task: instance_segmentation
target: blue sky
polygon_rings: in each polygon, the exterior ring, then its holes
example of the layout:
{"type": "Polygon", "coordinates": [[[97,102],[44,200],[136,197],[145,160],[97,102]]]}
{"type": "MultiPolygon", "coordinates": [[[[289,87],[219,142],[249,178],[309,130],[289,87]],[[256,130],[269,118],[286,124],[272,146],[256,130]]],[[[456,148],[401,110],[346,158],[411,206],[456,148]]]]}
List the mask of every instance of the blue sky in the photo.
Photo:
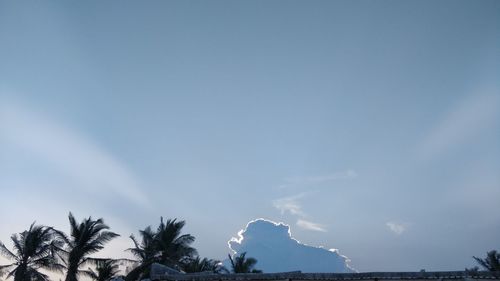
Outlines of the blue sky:
{"type": "Polygon", "coordinates": [[[0,184],[3,201],[0,207],[0,240],[7,241],[10,234],[25,229],[33,220],[66,229],[68,210],[80,217],[91,215],[104,218],[123,237],[113,242],[102,255],[121,256],[123,249],[132,245],[126,236],[144,226],[157,224],[160,216],[184,218],[202,256],[222,259],[229,251],[226,242],[251,220],[261,217],[290,224],[293,237],[307,244],[336,248],[352,260],[351,265],[361,271],[406,270],[460,270],[473,265],[471,255],[482,256],[488,250],[500,248],[500,145],[500,1],[113,1],[1,1],[0,6],[0,184]]]}

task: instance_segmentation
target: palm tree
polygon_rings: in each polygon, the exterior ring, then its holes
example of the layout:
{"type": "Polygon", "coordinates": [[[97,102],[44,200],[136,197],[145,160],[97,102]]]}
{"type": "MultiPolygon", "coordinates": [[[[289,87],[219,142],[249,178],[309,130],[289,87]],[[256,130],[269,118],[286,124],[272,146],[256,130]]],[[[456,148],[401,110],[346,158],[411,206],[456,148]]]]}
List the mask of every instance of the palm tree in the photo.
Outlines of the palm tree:
{"type": "Polygon", "coordinates": [[[478,258],[474,256],[473,258],[475,259],[478,264],[482,266],[485,270],[490,271],[500,271],[500,254],[496,250],[492,250],[492,251],[487,252],[487,255],[485,259],[478,258]]]}
{"type": "Polygon", "coordinates": [[[14,252],[11,251],[0,241],[0,253],[7,258],[14,261],[12,264],[0,266],[0,271],[13,269],[8,273],[7,277],[14,277],[14,281],[27,281],[38,280],[36,281],[48,280],[48,276],[38,271],[41,269],[58,272],[62,272],[65,267],[57,261],[56,250],[62,245],[62,241],[58,240],[54,234],[54,230],[49,227],[37,225],[33,223],[28,230],[11,236],[14,247],[14,252]]]}
{"type": "Polygon", "coordinates": [[[150,226],[149,226],[142,230],[139,231],[141,238],[140,244],[133,234],[129,236],[133,242],[135,247],[127,249],[129,251],[135,256],[142,262],[154,259],[156,254],[155,239],[156,233],[152,230],[150,226]]]}
{"type": "Polygon", "coordinates": [[[251,257],[247,258],[244,256],[246,256],[246,252],[244,252],[237,256],[233,259],[230,254],[229,256],[228,254],[231,264],[233,273],[262,273],[262,271],[260,270],[254,269],[255,265],[256,265],[257,261],[256,259],[251,257]]]}
{"type": "Polygon", "coordinates": [[[222,265],[220,261],[211,259],[196,257],[197,258],[192,258],[184,264],[182,268],[186,273],[207,272],[219,273],[228,272],[226,268],[222,265]]]}
{"type": "Polygon", "coordinates": [[[183,261],[197,254],[197,250],[190,246],[195,241],[195,237],[189,234],[185,234],[181,235],[181,230],[185,225],[185,221],[179,221],[168,219],[165,224],[162,217],[155,238],[155,243],[159,254],[158,259],[161,264],[174,267],[181,266],[183,261]]]}
{"type": "Polygon", "coordinates": [[[132,271],[127,274],[126,279],[127,281],[134,280],[141,280],[148,276],[149,276],[149,268],[151,264],[155,262],[156,252],[156,247],[155,240],[156,232],[152,231],[151,227],[149,226],[144,229],[145,230],[140,230],[139,233],[141,237],[141,242],[139,242],[133,234],[130,237],[134,244],[134,248],[126,249],[129,251],[138,259],[138,265],[132,271]]]}
{"type": "Polygon", "coordinates": [[[141,239],[140,243],[132,234],[130,237],[134,244],[134,248],[126,249],[138,258],[139,265],[130,272],[126,277],[126,281],[137,280],[148,276],[151,264],[157,263],[176,268],[182,267],[183,264],[197,253],[195,249],[191,246],[195,239],[191,234],[181,234],[182,229],[185,225],[185,221],[177,221],[176,219],[164,221],[162,216],[157,231],[152,231],[150,226],[139,232],[141,239]]]}
{"type": "Polygon", "coordinates": [[[117,275],[119,271],[119,266],[118,264],[119,260],[109,259],[95,259],[96,267],[95,271],[89,268],[88,270],[84,271],[84,274],[96,281],[107,281],[117,276],[117,275]]]}
{"type": "Polygon", "coordinates": [[[91,217],[84,219],[79,225],[73,215],[69,212],[70,232],[69,236],[60,231],[57,232],[59,236],[66,244],[64,248],[66,259],[67,271],[65,281],[78,281],[77,275],[82,274],[86,274],[79,268],[87,263],[96,260],[88,256],[95,253],[102,249],[106,243],[119,235],[107,230],[110,228],[104,222],[102,218],[94,220],[91,217]]]}

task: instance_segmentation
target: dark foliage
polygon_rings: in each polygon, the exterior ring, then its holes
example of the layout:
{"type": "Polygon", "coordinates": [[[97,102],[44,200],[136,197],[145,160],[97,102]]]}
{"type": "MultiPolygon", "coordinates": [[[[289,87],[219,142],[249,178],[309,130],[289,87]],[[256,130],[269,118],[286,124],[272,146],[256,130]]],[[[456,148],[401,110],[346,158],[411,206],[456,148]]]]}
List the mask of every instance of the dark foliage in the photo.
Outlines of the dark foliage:
{"type": "Polygon", "coordinates": [[[174,268],[180,269],[193,257],[198,253],[191,245],[195,239],[191,234],[181,234],[182,229],[185,225],[185,221],[177,221],[176,219],[164,221],[161,217],[160,224],[155,232],[149,227],[139,232],[141,237],[140,241],[133,235],[130,236],[134,244],[133,248],[128,249],[138,260],[138,266],[131,271],[126,277],[127,281],[139,280],[149,276],[149,269],[152,263],[159,263],[174,268]]]}
{"type": "Polygon", "coordinates": [[[95,259],[94,261],[96,265],[95,270],[90,268],[85,271],[83,271],[85,275],[96,281],[107,281],[117,276],[119,272],[119,263],[118,265],[119,260],[109,259],[95,259]]]}
{"type": "Polygon", "coordinates": [[[11,251],[0,241],[0,253],[8,259],[14,261],[11,264],[0,266],[0,271],[6,273],[8,272],[7,277],[14,277],[14,281],[43,281],[48,280],[48,276],[38,271],[41,269],[58,272],[62,272],[65,266],[59,263],[56,252],[62,244],[62,241],[58,239],[53,229],[49,227],[37,225],[33,223],[28,230],[11,236],[12,243],[15,250],[11,251]]]}
{"type": "Polygon", "coordinates": [[[103,249],[104,245],[119,235],[107,230],[110,228],[104,222],[102,218],[94,220],[90,217],[85,219],[80,223],[77,222],[71,213],[69,213],[70,231],[70,235],[68,236],[61,231],[57,231],[58,236],[66,243],[63,249],[63,256],[67,266],[66,281],[78,281],[78,275],[86,275],[86,271],[79,269],[87,264],[95,263],[97,260],[88,256],[103,249]]]}
{"type": "Polygon", "coordinates": [[[211,259],[203,258],[202,260],[200,257],[196,257],[188,260],[182,267],[183,271],[187,273],[207,272],[218,273],[227,273],[228,271],[222,264],[220,261],[211,259]]]}
{"type": "Polygon", "coordinates": [[[246,257],[246,252],[244,252],[239,255],[233,258],[229,255],[228,254],[231,264],[233,273],[262,273],[262,271],[254,268],[257,263],[256,259],[251,257],[247,258],[246,257]]]}
{"type": "Polygon", "coordinates": [[[477,258],[478,257],[473,257],[479,265],[488,271],[500,271],[500,254],[496,250],[492,250],[492,251],[487,252],[487,255],[485,259],[477,258]]]}

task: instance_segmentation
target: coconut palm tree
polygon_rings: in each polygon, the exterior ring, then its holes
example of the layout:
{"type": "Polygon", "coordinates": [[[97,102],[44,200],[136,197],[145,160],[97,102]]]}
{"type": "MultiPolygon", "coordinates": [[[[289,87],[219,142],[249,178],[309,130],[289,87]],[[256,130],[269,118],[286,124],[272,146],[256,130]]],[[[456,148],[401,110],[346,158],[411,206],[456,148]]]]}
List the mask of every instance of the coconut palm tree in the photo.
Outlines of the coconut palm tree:
{"type": "Polygon", "coordinates": [[[6,277],[14,277],[14,281],[30,281],[35,280],[37,281],[48,280],[48,276],[38,271],[41,269],[58,272],[62,272],[65,267],[58,262],[56,251],[62,244],[62,241],[58,240],[54,234],[54,230],[49,227],[37,225],[33,223],[28,230],[24,231],[19,234],[14,234],[11,237],[15,251],[11,251],[0,241],[0,253],[7,258],[14,261],[12,264],[0,266],[0,271],[11,270],[6,277]]]}
{"type": "Polygon", "coordinates": [[[88,270],[84,271],[84,274],[96,281],[107,281],[115,277],[116,277],[119,272],[119,263],[118,265],[119,260],[109,259],[95,259],[94,261],[96,265],[95,271],[90,268],[88,270]]]}
{"type": "Polygon", "coordinates": [[[189,234],[185,234],[181,235],[182,228],[185,226],[185,221],[178,221],[175,219],[168,219],[165,224],[162,217],[161,221],[155,236],[155,242],[159,256],[158,257],[159,263],[165,265],[173,267],[181,266],[183,261],[197,254],[197,250],[190,246],[195,241],[195,237],[189,234]]]}
{"type": "Polygon", "coordinates": [[[134,248],[126,249],[129,251],[141,261],[141,262],[154,259],[156,255],[156,250],[155,239],[156,233],[152,230],[150,226],[149,226],[142,230],[139,231],[141,238],[141,242],[138,242],[137,238],[132,234],[130,237],[134,244],[134,248]]]}
{"type": "Polygon", "coordinates": [[[132,280],[139,280],[143,279],[149,275],[149,268],[154,261],[155,263],[156,251],[157,253],[155,241],[156,232],[153,231],[149,225],[144,230],[140,230],[139,233],[141,237],[140,243],[133,234],[130,237],[134,244],[134,248],[126,249],[129,251],[138,259],[137,261],[138,265],[131,271],[127,274],[126,279],[127,281],[132,280]]]}
{"type": "Polygon", "coordinates": [[[228,255],[231,263],[233,273],[262,273],[262,271],[254,268],[257,262],[258,261],[254,258],[250,257],[246,259],[246,252],[244,252],[232,259],[231,255],[228,255]]]}
{"type": "Polygon", "coordinates": [[[186,273],[207,272],[219,273],[228,272],[228,270],[223,266],[222,265],[220,261],[211,259],[203,258],[202,260],[201,258],[197,256],[197,257],[189,259],[182,267],[182,268],[186,273]]]}
{"type": "Polygon", "coordinates": [[[57,231],[58,236],[65,242],[64,250],[67,269],[65,281],[78,281],[78,275],[86,273],[80,270],[80,267],[94,260],[89,255],[93,254],[102,249],[107,242],[120,235],[107,230],[110,228],[104,222],[102,218],[94,220],[90,217],[85,219],[80,223],[77,222],[71,212],[69,213],[70,231],[70,235],[68,236],[61,231],[57,231]]]}
{"type": "Polygon", "coordinates": [[[191,234],[181,234],[182,229],[185,225],[185,221],[177,221],[176,219],[164,221],[162,216],[157,231],[153,231],[150,226],[139,232],[141,239],[140,243],[132,234],[130,237],[134,244],[134,248],[126,249],[137,257],[139,265],[130,272],[126,277],[126,281],[137,280],[149,276],[149,268],[154,263],[158,263],[175,268],[179,268],[198,252],[191,246],[195,239],[191,234]]]}
{"type": "Polygon", "coordinates": [[[479,265],[483,267],[485,270],[490,271],[500,271],[500,254],[496,250],[492,250],[492,251],[487,252],[487,255],[485,259],[477,258],[478,257],[473,257],[479,265]]]}

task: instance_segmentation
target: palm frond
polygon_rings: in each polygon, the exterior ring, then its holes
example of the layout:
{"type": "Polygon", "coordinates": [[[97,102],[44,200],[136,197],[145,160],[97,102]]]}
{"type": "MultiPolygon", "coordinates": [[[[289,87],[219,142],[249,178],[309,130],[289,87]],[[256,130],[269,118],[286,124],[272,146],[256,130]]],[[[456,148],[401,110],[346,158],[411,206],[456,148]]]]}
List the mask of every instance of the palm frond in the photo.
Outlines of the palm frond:
{"type": "Polygon", "coordinates": [[[4,265],[0,265],[0,270],[2,271],[6,269],[8,270],[10,268],[17,265],[16,263],[11,263],[13,264],[4,265]]]}
{"type": "Polygon", "coordinates": [[[89,268],[86,270],[82,270],[78,271],[78,275],[87,277],[93,280],[97,280],[98,278],[97,274],[93,271],[91,271],[93,270],[89,268]]]}
{"type": "Polygon", "coordinates": [[[28,269],[27,275],[30,276],[32,281],[48,281],[50,280],[48,276],[47,275],[40,272],[36,270],[32,269],[28,269]]]}
{"type": "Polygon", "coordinates": [[[104,222],[102,218],[97,219],[95,220],[90,217],[83,219],[79,224],[70,212],[69,216],[70,228],[71,226],[70,235],[67,239],[67,260],[66,264],[69,269],[67,273],[66,280],[73,281],[77,280],[77,274],[86,274],[85,270],[81,271],[77,270],[82,266],[93,263],[94,259],[88,256],[103,249],[104,245],[119,235],[113,232],[107,230],[110,228],[104,222]]]}
{"type": "Polygon", "coordinates": [[[244,252],[239,255],[234,257],[234,259],[229,255],[228,254],[231,264],[233,273],[256,273],[263,272],[254,268],[257,262],[258,261],[254,258],[250,257],[246,259],[246,252],[244,252]]]}
{"type": "Polygon", "coordinates": [[[13,253],[1,242],[0,243],[0,254],[9,259],[13,260],[17,260],[17,256],[13,253]]]}
{"type": "Polygon", "coordinates": [[[500,254],[496,250],[492,250],[492,251],[487,252],[487,255],[485,259],[482,259],[474,256],[473,258],[477,261],[476,262],[486,270],[491,271],[500,271],[500,254]]]}

